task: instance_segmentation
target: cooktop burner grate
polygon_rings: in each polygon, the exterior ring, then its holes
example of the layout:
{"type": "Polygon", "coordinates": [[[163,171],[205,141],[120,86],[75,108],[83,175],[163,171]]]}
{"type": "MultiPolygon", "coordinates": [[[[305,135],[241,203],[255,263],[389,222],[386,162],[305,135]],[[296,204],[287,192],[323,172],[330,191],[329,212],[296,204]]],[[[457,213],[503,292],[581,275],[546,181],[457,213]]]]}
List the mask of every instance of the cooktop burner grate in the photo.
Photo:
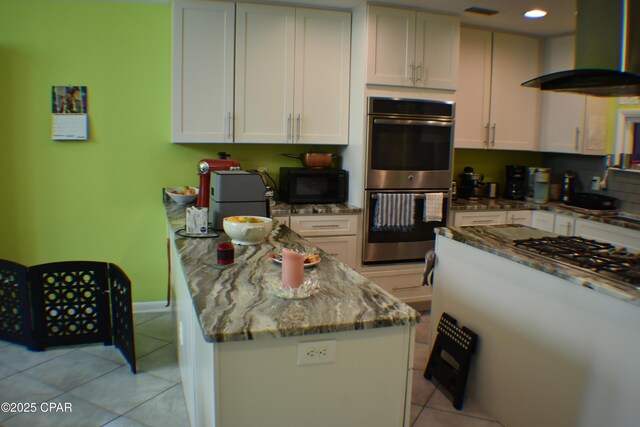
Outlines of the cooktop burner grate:
{"type": "Polygon", "coordinates": [[[554,237],[535,238],[513,241],[515,246],[546,257],[563,261],[571,265],[587,269],[636,286],[640,286],[640,255],[629,252],[625,249],[618,249],[611,244],[574,236],[558,236],[554,237]]]}

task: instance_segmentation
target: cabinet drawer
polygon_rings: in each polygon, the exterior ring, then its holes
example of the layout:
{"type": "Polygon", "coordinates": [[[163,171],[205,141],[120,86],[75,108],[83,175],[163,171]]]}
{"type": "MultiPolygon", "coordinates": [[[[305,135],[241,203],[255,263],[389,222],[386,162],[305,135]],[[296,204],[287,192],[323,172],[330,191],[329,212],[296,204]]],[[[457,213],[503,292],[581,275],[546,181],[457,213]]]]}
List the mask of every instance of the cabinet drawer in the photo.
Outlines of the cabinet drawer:
{"type": "Polygon", "coordinates": [[[344,235],[357,235],[357,215],[315,215],[311,216],[290,216],[290,228],[299,234],[304,237],[344,235]]]}
{"type": "Polygon", "coordinates": [[[356,236],[336,236],[334,237],[316,237],[308,238],[307,240],[313,243],[328,254],[333,256],[342,262],[353,268],[356,268],[356,236]]]}
{"type": "Polygon", "coordinates": [[[575,219],[575,235],[590,239],[607,242],[619,247],[624,247],[633,252],[640,252],[640,232],[626,228],[608,224],[604,224],[599,222],[580,219],[575,219]]]}
{"type": "Polygon", "coordinates": [[[483,225],[506,224],[506,212],[502,211],[488,212],[477,212],[456,212],[454,218],[454,226],[470,226],[483,225]]]}
{"type": "Polygon", "coordinates": [[[532,217],[532,227],[538,229],[550,232],[554,232],[555,215],[551,212],[539,211],[534,211],[532,217]]]}
{"type": "Polygon", "coordinates": [[[361,274],[375,283],[379,286],[395,295],[400,292],[418,289],[422,286],[424,267],[407,270],[395,270],[373,271],[361,271],[361,274]]]}

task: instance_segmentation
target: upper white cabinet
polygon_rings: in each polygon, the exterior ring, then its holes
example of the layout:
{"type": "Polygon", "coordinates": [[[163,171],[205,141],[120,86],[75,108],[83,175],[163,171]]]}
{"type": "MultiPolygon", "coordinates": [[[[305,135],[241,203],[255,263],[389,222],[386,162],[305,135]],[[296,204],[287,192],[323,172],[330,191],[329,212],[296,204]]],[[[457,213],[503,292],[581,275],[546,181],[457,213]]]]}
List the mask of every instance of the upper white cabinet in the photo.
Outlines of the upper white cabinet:
{"type": "Polygon", "coordinates": [[[253,143],[348,144],[348,123],[351,17],[348,12],[317,10],[278,6],[238,3],[236,14],[235,141],[253,143]]]}
{"type": "Polygon", "coordinates": [[[198,1],[175,1],[173,8],[173,45],[172,106],[172,142],[191,142],[212,143],[229,142],[233,141],[232,128],[234,69],[234,4],[226,2],[198,1]]]}
{"type": "Polygon", "coordinates": [[[540,92],[534,89],[522,87],[520,83],[540,75],[539,57],[540,51],[538,38],[462,27],[460,33],[460,55],[458,91],[456,97],[456,121],[455,148],[480,148],[518,150],[536,150],[538,146],[538,126],[540,114],[540,92]]]}
{"type": "Polygon", "coordinates": [[[426,88],[456,90],[458,77],[458,57],[460,38],[459,34],[460,26],[458,17],[433,14],[417,11],[370,5],[368,9],[368,43],[367,66],[367,83],[384,85],[411,86],[426,88]]]}
{"type": "MultiPolygon", "coordinates": [[[[542,108],[540,146],[542,151],[589,154],[604,154],[607,128],[608,99],[583,95],[564,93],[542,92],[542,108]]],[[[544,74],[566,70],[574,68],[575,37],[571,35],[546,39],[544,45],[544,74]]]]}

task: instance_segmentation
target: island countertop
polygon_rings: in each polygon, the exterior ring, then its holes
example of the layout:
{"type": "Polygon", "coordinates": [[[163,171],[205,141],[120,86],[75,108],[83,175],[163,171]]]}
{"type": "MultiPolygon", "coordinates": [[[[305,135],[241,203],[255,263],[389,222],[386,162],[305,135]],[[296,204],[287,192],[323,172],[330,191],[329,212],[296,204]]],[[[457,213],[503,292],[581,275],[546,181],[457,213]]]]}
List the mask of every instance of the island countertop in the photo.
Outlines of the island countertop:
{"type": "Polygon", "coordinates": [[[513,244],[514,240],[555,236],[555,233],[540,230],[520,225],[490,225],[486,226],[452,227],[442,227],[437,230],[438,235],[448,238],[547,273],[561,278],[572,284],[579,285],[610,296],[640,306],[640,288],[631,284],[624,284],[600,275],[589,270],[554,261],[548,258],[516,248],[513,244]]]}
{"type": "Polygon", "coordinates": [[[174,233],[184,228],[186,207],[165,199],[164,204],[172,237],[179,257],[205,340],[209,342],[237,341],[336,332],[414,324],[420,320],[418,312],[335,258],[320,250],[284,225],[275,224],[273,230],[264,243],[250,246],[235,245],[235,263],[229,266],[221,266],[216,263],[216,244],[230,239],[222,232],[214,238],[185,238],[174,233]],[[314,267],[305,269],[309,273],[315,269],[320,290],[309,298],[297,300],[286,300],[269,293],[265,280],[269,277],[280,278],[281,267],[266,255],[270,253],[280,253],[283,247],[318,252],[322,261],[314,267]]]}

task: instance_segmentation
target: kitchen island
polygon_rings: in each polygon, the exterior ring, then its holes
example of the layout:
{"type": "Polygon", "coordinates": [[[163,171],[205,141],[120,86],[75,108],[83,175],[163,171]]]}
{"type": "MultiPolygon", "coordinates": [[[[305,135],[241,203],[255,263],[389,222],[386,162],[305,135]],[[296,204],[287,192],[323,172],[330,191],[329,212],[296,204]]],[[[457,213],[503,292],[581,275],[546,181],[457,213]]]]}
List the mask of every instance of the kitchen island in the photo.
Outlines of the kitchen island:
{"type": "Polygon", "coordinates": [[[638,401],[640,374],[637,364],[640,351],[640,291],[637,283],[624,284],[584,269],[549,260],[514,247],[513,240],[556,236],[552,233],[516,225],[498,225],[456,228],[440,228],[437,236],[432,309],[432,319],[438,319],[445,311],[479,335],[479,344],[473,359],[467,389],[467,398],[476,401],[485,412],[507,426],[635,426],[640,416],[638,401]]]}
{"type": "Polygon", "coordinates": [[[254,246],[235,246],[235,263],[229,266],[216,265],[216,243],[230,240],[221,232],[217,238],[185,238],[175,234],[185,224],[185,207],[165,200],[170,241],[171,273],[179,348],[179,362],[186,402],[192,425],[213,426],[387,426],[408,426],[411,389],[411,369],[413,354],[414,326],[419,319],[418,313],[336,259],[318,249],[285,226],[276,224],[265,242],[254,246]],[[318,252],[322,259],[317,266],[306,269],[307,274],[315,274],[320,290],[309,298],[297,300],[282,299],[269,291],[267,281],[280,277],[280,266],[266,255],[280,252],[284,247],[318,252]]]}

